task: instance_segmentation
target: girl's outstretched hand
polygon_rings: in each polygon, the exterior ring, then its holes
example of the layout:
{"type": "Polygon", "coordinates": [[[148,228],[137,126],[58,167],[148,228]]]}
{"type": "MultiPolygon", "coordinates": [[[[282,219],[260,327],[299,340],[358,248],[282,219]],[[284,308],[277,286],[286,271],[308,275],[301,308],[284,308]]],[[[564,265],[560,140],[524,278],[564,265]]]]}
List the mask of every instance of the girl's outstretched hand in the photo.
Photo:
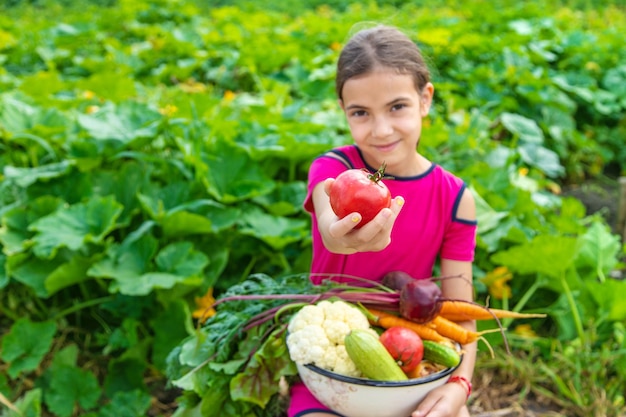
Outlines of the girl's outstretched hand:
{"type": "MultiPolygon", "coordinates": [[[[373,220],[359,228],[355,228],[361,221],[361,215],[357,212],[352,213],[340,219],[333,213],[328,201],[319,218],[320,233],[328,250],[332,252],[347,254],[366,251],[381,251],[391,242],[391,231],[395,221],[404,203],[404,197],[399,196],[392,199],[391,207],[382,209],[373,220]]],[[[324,191],[327,199],[330,186],[334,180],[328,178],[324,183],[324,191]]]]}

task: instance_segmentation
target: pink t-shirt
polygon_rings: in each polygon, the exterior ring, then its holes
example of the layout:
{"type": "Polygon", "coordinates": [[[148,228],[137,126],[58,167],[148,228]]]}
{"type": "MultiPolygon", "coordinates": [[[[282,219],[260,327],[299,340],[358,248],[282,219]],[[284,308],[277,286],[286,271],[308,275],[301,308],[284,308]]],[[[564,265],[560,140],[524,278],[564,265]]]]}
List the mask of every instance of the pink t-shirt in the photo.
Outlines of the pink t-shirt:
{"type": "Polygon", "coordinates": [[[457,218],[456,213],[460,199],[465,189],[464,182],[438,165],[433,164],[429,170],[420,175],[412,177],[398,177],[382,180],[390,190],[392,197],[401,196],[405,198],[405,203],[393,227],[390,245],[380,252],[364,252],[347,255],[331,253],[324,246],[319,232],[311,195],[315,186],[329,177],[334,178],[348,168],[342,160],[346,161],[352,168],[366,168],[371,172],[376,172],[375,168],[366,165],[356,145],[350,145],[331,150],[332,155],[325,154],[314,160],[309,171],[308,194],[304,204],[305,209],[312,214],[313,261],[311,267],[312,281],[317,284],[324,278],[315,273],[332,273],[352,275],[379,281],[387,272],[401,270],[418,279],[428,278],[432,276],[435,263],[438,257],[446,259],[472,262],[474,257],[477,222],[457,218]]]}
{"type": "MultiPolygon", "coordinates": [[[[394,225],[389,246],[378,253],[367,252],[344,255],[331,253],[324,246],[319,231],[311,194],[316,185],[328,178],[336,178],[338,174],[349,168],[365,168],[374,173],[376,168],[367,166],[356,146],[350,145],[335,149],[313,161],[309,171],[308,193],[304,205],[305,209],[312,214],[313,259],[311,267],[311,280],[318,285],[329,274],[345,274],[380,281],[387,272],[401,270],[419,280],[432,277],[435,263],[438,257],[458,261],[473,261],[475,247],[476,221],[467,221],[456,217],[458,205],[465,188],[464,182],[434,163],[426,173],[413,177],[397,177],[383,180],[390,190],[392,197],[404,196],[405,203],[394,225]]],[[[318,401],[301,382],[292,387],[288,417],[301,417],[316,410],[335,414],[318,401]]]]}

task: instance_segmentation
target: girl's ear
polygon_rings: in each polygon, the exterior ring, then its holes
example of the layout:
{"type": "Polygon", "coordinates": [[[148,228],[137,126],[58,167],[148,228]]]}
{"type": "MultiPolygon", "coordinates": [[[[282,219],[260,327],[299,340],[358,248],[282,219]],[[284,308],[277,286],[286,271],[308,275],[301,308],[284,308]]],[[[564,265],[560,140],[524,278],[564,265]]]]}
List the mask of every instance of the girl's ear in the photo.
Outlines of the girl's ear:
{"type": "Polygon", "coordinates": [[[421,114],[423,118],[428,115],[432,102],[434,95],[434,88],[433,84],[429,82],[423,87],[421,94],[421,114]]]}

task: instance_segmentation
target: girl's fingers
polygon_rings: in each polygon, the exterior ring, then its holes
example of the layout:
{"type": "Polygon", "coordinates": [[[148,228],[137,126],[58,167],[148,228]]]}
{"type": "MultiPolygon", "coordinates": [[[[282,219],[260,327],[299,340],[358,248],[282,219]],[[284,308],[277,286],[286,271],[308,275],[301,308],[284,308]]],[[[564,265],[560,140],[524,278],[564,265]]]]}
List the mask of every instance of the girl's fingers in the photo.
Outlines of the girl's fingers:
{"type": "Polygon", "coordinates": [[[330,236],[336,239],[342,238],[347,234],[351,232],[362,220],[362,216],[358,212],[354,212],[335,222],[331,224],[329,230],[330,236]]]}
{"type": "Polygon", "coordinates": [[[398,214],[401,210],[404,205],[405,201],[403,197],[401,196],[397,196],[392,200],[391,209],[397,217],[398,214]]]}
{"type": "Polygon", "coordinates": [[[330,193],[330,188],[333,182],[334,182],[334,178],[326,178],[328,179],[324,180],[323,187],[324,185],[324,190],[328,196],[330,193]]]}

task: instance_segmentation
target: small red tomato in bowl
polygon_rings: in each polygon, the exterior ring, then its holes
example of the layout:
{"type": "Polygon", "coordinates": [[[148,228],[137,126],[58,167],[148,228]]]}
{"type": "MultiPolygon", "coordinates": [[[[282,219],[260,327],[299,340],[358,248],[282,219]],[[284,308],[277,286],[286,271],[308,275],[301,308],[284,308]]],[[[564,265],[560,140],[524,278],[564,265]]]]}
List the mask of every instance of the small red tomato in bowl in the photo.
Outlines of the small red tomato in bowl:
{"type": "Polygon", "coordinates": [[[360,213],[362,218],[361,221],[355,228],[359,228],[371,221],[382,209],[390,207],[391,203],[391,194],[387,186],[381,181],[384,177],[385,164],[383,164],[379,170],[373,174],[364,169],[350,169],[341,173],[336,177],[329,190],[329,196],[331,207],[336,215],[340,218],[342,218],[354,212],[360,213]]]}
{"type": "Polygon", "coordinates": [[[379,339],[403,371],[408,374],[416,368],[423,358],[424,350],[423,342],[420,336],[412,330],[399,326],[394,326],[387,329],[381,334],[379,339]]]}

